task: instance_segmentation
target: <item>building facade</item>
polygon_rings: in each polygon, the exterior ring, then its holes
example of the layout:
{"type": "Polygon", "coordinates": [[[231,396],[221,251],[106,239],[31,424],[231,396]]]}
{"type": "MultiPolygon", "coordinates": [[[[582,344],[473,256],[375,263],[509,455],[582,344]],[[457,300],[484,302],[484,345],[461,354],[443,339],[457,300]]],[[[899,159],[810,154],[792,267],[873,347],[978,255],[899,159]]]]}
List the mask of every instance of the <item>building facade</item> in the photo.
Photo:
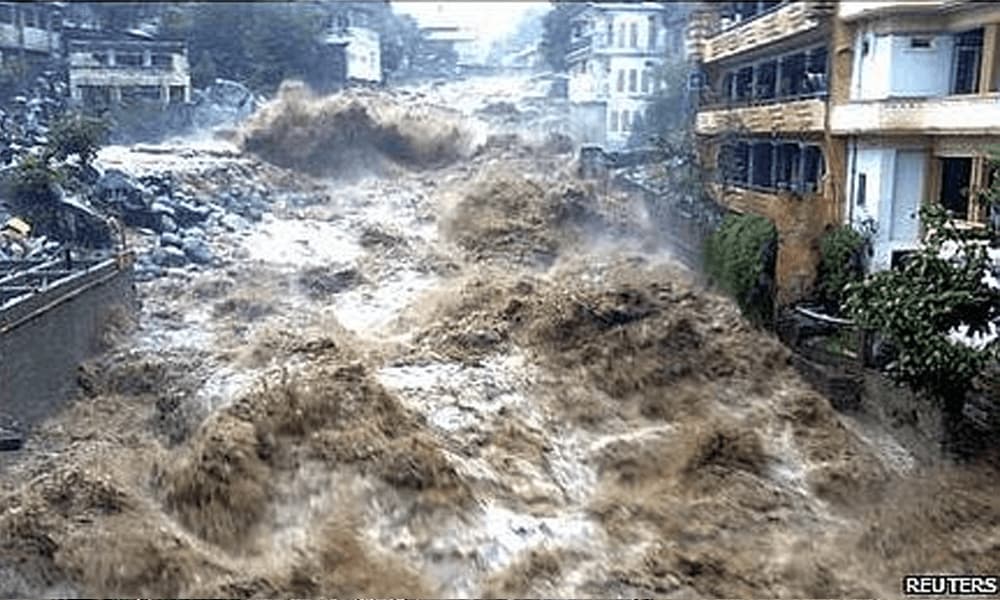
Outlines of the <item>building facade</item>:
{"type": "Polygon", "coordinates": [[[0,2],[0,66],[9,65],[13,60],[40,59],[59,56],[62,46],[60,31],[61,16],[60,3],[22,2],[0,2]]]}
{"type": "Polygon", "coordinates": [[[627,145],[648,119],[647,111],[664,84],[663,67],[670,58],[683,59],[685,53],[683,28],[671,28],[663,4],[651,2],[627,3],[593,3],[585,4],[573,20],[573,33],[566,59],[569,73],[568,94],[578,139],[584,143],[602,145],[609,149],[618,149],[627,145]]]}
{"type": "Polygon", "coordinates": [[[339,82],[378,83],[383,79],[381,56],[380,36],[373,25],[374,15],[363,3],[356,2],[334,3],[328,30],[325,39],[326,44],[335,52],[331,61],[332,79],[339,82]]]}
{"type": "Polygon", "coordinates": [[[136,102],[160,103],[164,105],[191,102],[191,84],[186,45],[182,42],[172,42],[130,39],[95,39],[91,40],[71,40],[67,44],[70,96],[72,102],[87,108],[109,107],[136,102]]]}
{"type": "Polygon", "coordinates": [[[791,1],[704,3],[699,10],[698,54],[705,81],[696,125],[704,164],[717,174],[711,190],[718,200],[735,211],[761,214],[775,223],[780,238],[776,270],[779,303],[789,303],[808,295],[814,283],[822,234],[831,226],[848,223],[869,234],[873,251],[867,266],[874,270],[887,268],[920,243],[919,208],[927,202],[941,202],[964,226],[981,227],[988,216],[976,193],[986,182],[985,156],[992,141],[1000,141],[1000,97],[996,93],[996,28],[1000,20],[1000,6],[952,0],[863,2],[791,1]]]}
{"type": "Polygon", "coordinates": [[[1000,7],[994,3],[958,2],[952,0],[923,2],[842,3],[838,4],[839,52],[850,57],[850,77],[840,82],[837,96],[833,98],[830,116],[831,133],[846,144],[843,220],[873,232],[873,269],[889,268],[919,245],[922,231],[918,213],[922,204],[937,203],[946,208],[960,227],[984,228],[991,213],[979,192],[990,184],[987,156],[991,146],[1000,142],[1000,75],[998,71],[998,34],[1000,7]]]}

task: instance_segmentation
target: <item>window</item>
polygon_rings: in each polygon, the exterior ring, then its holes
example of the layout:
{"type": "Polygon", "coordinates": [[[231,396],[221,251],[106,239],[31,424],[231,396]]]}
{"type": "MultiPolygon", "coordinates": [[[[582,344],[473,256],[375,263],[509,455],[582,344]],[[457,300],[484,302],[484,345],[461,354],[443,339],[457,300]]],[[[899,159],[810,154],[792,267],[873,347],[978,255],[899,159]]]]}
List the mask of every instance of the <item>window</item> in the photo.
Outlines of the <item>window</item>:
{"type": "Polygon", "coordinates": [[[955,35],[955,49],[952,70],[953,75],[952,94],[970,94],[978,91],[981,59],[983,44],[983,28],[955,35]]]}
{"type": "Polygon", "coordinates": [[[184,101],[185,94],[185,90],[184,86],[171,86],[169,89],[169,103],[179,103],[184,101]]]}
{"type": "Polygon", "coordinates": [[[866,173],[858,172],[856,178],[856,182],[855,201],[857,206],[862,207],[866,205],[866,194],[867,178],[866,173]]]}
{"type": "Polygon", "coordinates": [[[606,33],[606,46],[610,47],[613,46],[614,40],[614,28],[613,19],[608,21],[606,33]]]}
{"type": "Polygon", "coordinates": [[[638,48],[638,23],[630,23],[630,29],[629,46],[632,48],[638,48]]]}
{"type": "Polygon", "coordinates": [[[724,101],[729,101],[735,98],[734,92],[735,74],[732,72],[727,72],[723,78],[721,87],[719,91],[719,98],[724,101]]]}
{"type": "Polygon", "coordinates": [[[929,37],[925,37],[911,37],[909,41],[909,49],[933,49],[933,38],[929,37]]]}
{"type": "Polygon", "coordinates": [[[629,92],[638,92],[637,69],[629,69],[629,92]]]}
{"type": "Polygon", "coordinates": [[[144,85],[142,86],[129,86],[121,88],[121,99],[125,102],[131,102],[154,101],[161,100],[161,90],[159,86],[150,86],[144,85]]]}
{"type": "Polygon", "coordinates": [[[761,64],[757,68],[756,88],[754,94],[754,99],[773,99],[776,94],[776,78],[777,62],[772,60],[761,64]]]}
{"type": "Polygon", "coordinates": [[[651,81],[652,77],[650,71],[647,69],[642,72],[641,87],[642,93],[646,94],[650,93],[651,89],[651,81]]]}
{"type": "Polygon", "coordinates": [[[969,192],[971,177],[972,158],[947,158],[941,159],[941,189],[939,198],[941,205],[955,217],[961,219],[968,219],[970,214],[969,207],[969,192]]]}
{"type": "Polygon", "coordinates": [[[609,130],[616,133],[619,129],[619,112],[616,110],[612,110],[610,113],[610,117],[609,130]]]}
{"type": "Polygon", "coordinates": [[[624,23],[620,23],[618,30],[618,47],[623,48],[625,47],[625,38],[626,26],[624,23]]]}
{"type": "Polygon", "coordinates": [[[622,132],[630,130],[630,112],[627,110],[623,110],[621,113],[621,128],[622,132]]]}
{"type": "Polygon", "coordinates": [[[823,154],[819,146],[810,145],[805,147],[803,155],[803,173],[802,177],[803,191],[807,193],[817,192],[824,172],[823,154]]]}
{"type": "Polygon", "coordinates": [[[653,15],[648,17],[647,42],[648,48],[651,50],[655,49],[657,45],[657,32],[658,34],[656,19],[653,15]]]}
{"type": "Polygon", "coordinates": [[[826,47],[820,47],[807,52],[806,59],[806,71],[803,92],[809,94],[823,94],[827,92],[827,58],[828,56],[826,47]]]}
{"type": "Polygon", "coordinates": [[[740,142],[735,144],[728,144],[722,148],[719,157],[719,167],[725,181],[732,183],[745,184],[747,181],[747,175],[749,163],[749,145],[745,142],[740,142]]]}
{"type": "Polygon", "coordinates": [[[29,27],[38,27],[39,23],[38,14],[37,10],[34,8],[22,8],[23,12],[23,16],[24,26],[29,27]]]}
{"type": "Polygon", "coordinates": [[[736,72],[735,89],[735,100],[749,100],[751,95],[751,90],[753,78],[753,67],[745,67],[736,72]]]}
{"type": "Polygon", "coordinates": [[[863,57],[867,56],[870,52],[870,41],[866,38],[862,40],[861,47],[861,56],[863,57]]]}
{"type": "Polygon", "coordinates": [[[806,54],[801,52],[786,56],[781,59],[781,80],[779,84],[779,95],[787,97],[790,96],[797,96],[803,93],[806,88],[806,54]]]}
{"type": "Polygon", "coordinates": [[[116,54],[116,65],[126,67],[141,67],[143,64],[143,59],[142,54],[131,52],[120,52],[116,54]]]}
{"type": "Polygon", "coordinates": [[[787,189],[795,191],[800,191],[798,186],[801,166],[801,148],[798,144],[792,143],[782,143],[777,146],[777,162],[775,174],[775,186],[779,189],[787,189]]]}
{"type": "Polygon", "coordinates": [[[153,54],[151,57],[151,66],[157,69],[168,69],[172,68],[173,64],[172,56],[167,54],[153,54]]]}
{"type": "Polygon", "coordinates": [[[618,70],[617,83],[617,92],[624,92],[625,86],[625,70],[618,70]]]}
{"type": "Polygon", "coordinates": [[[751,183],[755,186],[769,188],[773,186],[773,175],[772,171],[773,163],[774,146],[769,142],[760,142],[754,144],[752,150],[752,179],[751,183]]]}

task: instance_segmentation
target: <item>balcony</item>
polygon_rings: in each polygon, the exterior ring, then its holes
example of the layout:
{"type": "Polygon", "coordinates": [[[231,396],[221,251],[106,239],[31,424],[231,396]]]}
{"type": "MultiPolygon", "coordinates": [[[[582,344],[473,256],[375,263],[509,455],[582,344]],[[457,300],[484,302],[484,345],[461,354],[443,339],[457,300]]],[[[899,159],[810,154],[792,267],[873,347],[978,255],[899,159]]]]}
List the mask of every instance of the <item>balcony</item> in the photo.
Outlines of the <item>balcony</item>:
{"type": "Polygon", "coordinates": [[[819,26],[822,21],[820,14],[816,9],[815,2],[793,2],[781,5],[776,9],[724,30],[706,40],[703,47],[705,64],[740,54],[759,47],[769,45],[789,37],[807,32],[819,26]]]}
{"type": "Polygon", "coordinates": [[[951,135],[1000,135],[1000,92],[986,95],[968,95],[931,98],[895,99],[851,102],[847,104],[834,106],[831,110],[831,131],[836,134],[896,133],[951,135]]]}
{"type": "Polygon", "coordinates": [[[888,15],[893,13],[925,11],[930,12],[944,10],[966,3],[966,0],[880,0],[872,1],[866,1],[838,2],[837,13],[838,17],[847,21],[879,15],[888,15]]]}
{"type": "Polygon", "coordinates": [[[61,45],[60,34],[36,27],[26,27],[20,28],[11,24],[0,23],[0,48],[18,49],[22,48],[27,51],[48,53],[53,51],[61,45]]]}
{"type": "Polygon", "coordinates": [[[696,123],[696,133],[703,135],[716,135],[729,132],[766,133],[791,132],[824,132],[826,101],[821,98],[813,98],[781,103],[731,108],[726,107],[698,111],[696,123]]]}

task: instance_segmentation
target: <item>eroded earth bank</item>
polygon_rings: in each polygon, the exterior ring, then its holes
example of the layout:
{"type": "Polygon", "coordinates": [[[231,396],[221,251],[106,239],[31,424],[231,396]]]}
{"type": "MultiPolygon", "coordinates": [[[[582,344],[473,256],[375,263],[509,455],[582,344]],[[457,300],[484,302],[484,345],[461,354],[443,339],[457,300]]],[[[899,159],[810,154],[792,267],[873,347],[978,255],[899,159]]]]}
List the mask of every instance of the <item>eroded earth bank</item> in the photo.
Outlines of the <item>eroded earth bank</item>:
{"type": "MultiPolygon", "coordinates": [[[[13,596],[561,596],[778,597],[898,596],[900,575],[917,572],[995,573],[1000,565],[1000,515],[996,473],[989,466],[923,467],[888,437],[839,415],[794,373],[787,352],[774,338],[749,326],[730,302],[697,286],[672,260],[640,202],[579,180],[563,139],[545,133],[550,118],[538,107],[517,108],[512,83],[476,82],[512,96],[500,112],[448,101],[449,96],[482,98],[484,93],[451,88],[318,99],[290,87],[229,140],[104,150],[100,162],[137,176],[167,176],[192,198],[253,197],[267,207],[256,219],[216,217],[205,226],[215,262],[199,268],[172,268],[139,284],[143,304],[137,329],[110,323],[106,355],[81,368],[78,398],[36,431],[23,452],[3,464],[0,504],[0,593],[13,596]]],[[[136,230],[129,237],[139,250],[161,242],[136,230]]]]}

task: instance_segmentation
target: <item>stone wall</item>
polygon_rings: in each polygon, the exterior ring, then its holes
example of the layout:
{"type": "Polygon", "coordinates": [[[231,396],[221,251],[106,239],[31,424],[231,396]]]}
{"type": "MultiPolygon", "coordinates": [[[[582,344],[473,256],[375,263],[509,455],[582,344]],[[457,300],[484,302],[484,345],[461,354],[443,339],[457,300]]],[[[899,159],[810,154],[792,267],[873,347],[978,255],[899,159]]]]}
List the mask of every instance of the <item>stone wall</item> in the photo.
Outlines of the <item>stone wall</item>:
{"type": "Polygon", "coordinates": [[[119,318],[123,310],[132,314],[137,306],[131,264],[122,264],[113,259],[73,276],[72,281],[38,294],[0,314],[0,412],[6,413],[29,427],[35,425],[59,408],[70,396],[76,384],[77,365],[101,351],[109,319],[119,318]]]}

